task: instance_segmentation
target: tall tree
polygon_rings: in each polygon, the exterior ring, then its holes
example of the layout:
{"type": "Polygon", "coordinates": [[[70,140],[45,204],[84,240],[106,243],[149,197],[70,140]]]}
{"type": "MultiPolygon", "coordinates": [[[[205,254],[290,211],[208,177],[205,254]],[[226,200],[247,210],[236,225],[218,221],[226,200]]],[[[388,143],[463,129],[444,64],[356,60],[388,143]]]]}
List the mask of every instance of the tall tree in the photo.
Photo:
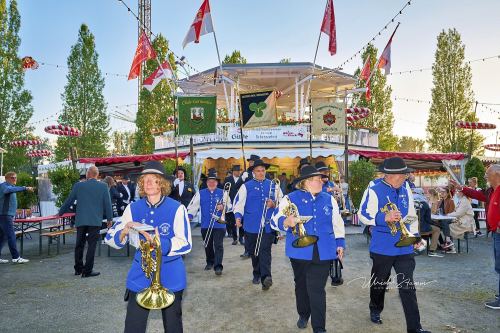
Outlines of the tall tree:
{"type": "Polygon", "coordinates": [[[427,125],[427,132],[430,149],[443,152],[468,152],[470,140],[472,134],[473,151],[479,151],[484,139],[476,130],[473,134],[467,130],[457,128],[454,123],[461,120],[472,121],[477,121],[473,111],[474,99],[471,83],[472,74],[470,66],[464,59],[465,45],[461,42],[461,37],[456,29],[449,29],[447,32],[443,30],[437,37],[437,49],[435,55],[435,61],[432,68],[433,74],[432,102],[427,125]]]}
{"type": "Polygon", "coordinates": [[[16,0],[11,0],[8,7],[5,0],[0,0],[0,146],[8,151],[4,158],[4,170],[18,170],[22,166],[26,166],[28,161],[25,156],[26,148],[12,148],[8,146],[9,142],[13,140],[20,139],[29,138],[29,133],[34,129],[27,124],[33,113],[33,108],[31,105],[32,98],[31,93],[24,88],[24,72],[22,68],[22,63],[18,56],[18,51],[20,43],[19,32],[21,21],[16,0]]]}
{"type": "Polygon", "coordinates": [[[291,62],[291,58],[284,58],[280,60],[279,63],[289,63],[291,62]]]}
{"type": "MultiPolygon", "coordinates": [[[[368,56],[370,57],[370,69],[375,71],[370,80],[371,99],[367,100],[366,95],[364,93],[359,97],[355,97],[353,102],[362,107],[367,107],[371,110],[371,114],[366,118],[356,122],[359,125],[378,129],[379,137],[379,148],[383,150],[395,150],[397,147],[397,137],[393,134],[394,118],[392,111],[392,103],[391,98],[392,88],[387,85],[387,79],[379,69],[373,69],[378,58],[378,49],[371,44],[369,44],[362,55],[362,64],[364,64],[368,56]]],[[[363,79],[358,80],[357,87],[365,87],[366,83],[363,79]]],[[[358,77],[362,69],[358,68],[354,74],[358,77]]]]}
{"type": "Polygon", "coordinates": [[[124,132],[114,131],[111,136],[112,148],[111,153],[114,155],[129,155],[133,154],[133,150],[135,143],[135,132],[126,131],[124,132]]]}
{"type": "Polygon", "coordinates": [[[95,40],[87,25],[81,24],[76,44],[72,46],[67,62],[68,67],[67,82],[62,95],[63,109],[59,118],[59,123],[76,127],[82,131],[82,136],[77,138],[58,137],[56,149],[56,160],[62,160],[68,156],[70,145],[74,146],[80,156],[105,156],[107,152],[107,147],[109,127],[109,117],[106,110],[107,104],[104,98],[103,91],[105,84],[104,78],[98,66],[98,54],[95,48],[95,40]]]}
{"type": "Polygon", "coordinates": [[[246,58],[242,56],[240,51],[238,50],[234,50],[231,55],[226,55],[223,61],[223,64],[246,64],[247,62],[246,58]]]}
{"type": "Polygon", "coordinates": [[[398,141],[397,150],[403,152],[424,152],[425,140],[420,139],[408,136],[403,136],[399,138],[398,137],[398,141]]]}
{"type": "MultiPolygon", "coordinates": [[[[135,134],[135,139],[134,152],[137,154],[149,154],[153,152],[154,148],[154,142],[153,129],[164,128],[167,124],[167,118],[173,115],[174,105],[170,85],[172,83],[162,80],[151,93],[146,89],[141,89],[139,97],[139,105],[136,120],[137,130],[135,134]]],[[[164,61],[168,55],[170,63],[173,67],[175,62],[173,53],[168,53],[168,41],[160,34],[151,42],[157,54],[160,62],[164,61]]],[[[156,60],[148,60],[145,65],[145,75],[146,77],[159,67],[158,62],[156,60]]],[[[177,70],[174,66],[173,71],[177,70]]]]}

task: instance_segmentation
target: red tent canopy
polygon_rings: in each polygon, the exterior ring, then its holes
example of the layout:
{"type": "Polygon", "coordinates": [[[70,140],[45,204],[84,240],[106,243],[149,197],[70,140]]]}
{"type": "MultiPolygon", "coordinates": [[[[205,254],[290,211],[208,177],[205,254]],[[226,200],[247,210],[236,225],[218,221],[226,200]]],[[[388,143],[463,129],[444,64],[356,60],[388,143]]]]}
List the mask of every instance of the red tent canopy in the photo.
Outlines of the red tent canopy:
{"type": "MultiPolygon", "coordinates": [[[[136,155],[124,156],[99,157],[81,158],[79,160],[80,163],[92,163],[98,166],[126,163],[132,163],[136,162],[138,163],[150,161],[159,161],[169,159],[175,159],[176,155],[173,153],[165,153],[161,154],[136,155]]],[[[178,154],[178,158],[184,158],[190,154],[183,152],[178,154]]]]}

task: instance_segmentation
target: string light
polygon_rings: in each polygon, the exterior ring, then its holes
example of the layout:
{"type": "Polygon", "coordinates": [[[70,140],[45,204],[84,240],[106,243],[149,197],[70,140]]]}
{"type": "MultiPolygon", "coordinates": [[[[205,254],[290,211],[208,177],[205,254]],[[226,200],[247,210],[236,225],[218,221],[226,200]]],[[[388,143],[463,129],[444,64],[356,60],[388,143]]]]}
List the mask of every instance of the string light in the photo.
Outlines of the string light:
{"type": "MultiPolygon", "coordinates": [[[[488,105],[500,105],[500,104],[494,103],[478,102],[478,106],[482,108],[484,112],[485,111],[493,113],[500,115],[500,111],[492,108],[488,105]]],[[[413,98],[400,97],[394,96],[393,99],[399,101],[412,102],[426,104],[432,104],[432,101],[428,100],[413,99],[413,98]]]]}

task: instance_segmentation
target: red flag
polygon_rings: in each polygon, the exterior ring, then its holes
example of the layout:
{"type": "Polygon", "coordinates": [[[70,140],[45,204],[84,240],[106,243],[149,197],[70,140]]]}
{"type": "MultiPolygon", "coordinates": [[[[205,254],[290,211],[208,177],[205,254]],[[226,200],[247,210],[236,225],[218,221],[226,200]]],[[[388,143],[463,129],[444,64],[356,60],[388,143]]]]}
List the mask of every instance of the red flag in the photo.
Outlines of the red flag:
{"type": "Polygon", "coordinates": [[[195,17],[193,22],[188,31],[183,42],[183,49],[189,42],[199,43],[200,36],[213,32],[214,32],[211,16],[210,9],[209,0],[204,0],[195,17]]]}
{"type": "Polygon", "coordinates": [[[383,52],[380,57],[377,68],[383,68],[385,72],[385,75],[388,75],[390,73],[391,63],[391,45],[393,37],[395,33],[399,26],[399,23],[398,23],[387,44],[383,52]]]}
{"type": "Polygon", "coordinates": [[[145,79],[143,83],[143,87],[150,91],[151,91],[155,88],[157,84],[161,82],[162,79],[172,79],[173,75],[172,76],[172,71],[168,61],[166,59],[161,65],[161,69],[159,65],[158,67],[149,77],[145,79]]]}
{"type": "Polygon", "coordinates": [[[360,79],[365,80],[366,82],[366,86],[367,90],[365,94],[367,100],[370,100],[371,98],[370,85],[370,56],[368,56],[362,69],[360,75],[360,79]]]}
{"type": "Polygon", "coordinates": [[[336,36],[335,17],[334,13],[333,0],[327,0],[327,5],[325,11],[323,20],[321,28],[321,31],[329,36],[329,45],[328,50],[332,56],[336,54],[337,49],[336,36]]]}
{"type": "Polygon", "coordinates": [[[366,87],[367,89],[365,95],[367,101],[369,101],[371,98],[370,82],[369,80],[368,80],[366,83],[366,87]]]}
{"type": "Polygon", "coordinates": [[[132,64],[128,78],[128,80],[137,78],[139,76],[142,62],[151,59],[156,58],[156,53],[153,48],[149,40],[144,32],[140,36],[139,40],[132,64]]]}

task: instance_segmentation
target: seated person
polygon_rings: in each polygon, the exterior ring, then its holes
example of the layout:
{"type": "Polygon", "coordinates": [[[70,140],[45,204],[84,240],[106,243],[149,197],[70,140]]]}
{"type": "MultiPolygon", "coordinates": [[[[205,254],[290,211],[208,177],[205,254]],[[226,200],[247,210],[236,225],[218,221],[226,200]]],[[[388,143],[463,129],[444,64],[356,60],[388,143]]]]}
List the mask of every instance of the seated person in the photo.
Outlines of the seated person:
{"type": "MultiPolygon", "coordinates": [[[[443,215],[447,215],[455,211],[455,205],[450,187],[446,187],[440,192],[441,199],[439,203],[438,210],[439,214],[443,215]]],[[[442,246],[443,249],[452,251],[453,244],[451,240],[450,227],[451,220],[439,220],[438,222],[441,229],[445,238],[445,242],[442,246]]]]}
{"type": "Polygon", "coordinates": [[[436,252],[439,240],[440,232],[441,232],[440,228],[432,224],[431,215],[431,209],[425,197],[421,188],[413,188],[412,191],[414,194],[414,200],[415,206],[419,211],[419,226],[420,234],[423,236],[431,235],[431,238],[428,255],[430,257],[442,257],[444,256],[436,252]]]}
{"type": "Polygon", "coordinates": [[[452,238],[456,239],[457,238],[463,239],[465,232],[470,232],[474,233],[475,220],[474,219],[474,214],[471,203],[465,195],[461,191],[457,191],[456,195],[459,201],[454,212],[448,214],[448,216],[456,217],[456,221],[450,225],[450,230],[452,238]]]}

